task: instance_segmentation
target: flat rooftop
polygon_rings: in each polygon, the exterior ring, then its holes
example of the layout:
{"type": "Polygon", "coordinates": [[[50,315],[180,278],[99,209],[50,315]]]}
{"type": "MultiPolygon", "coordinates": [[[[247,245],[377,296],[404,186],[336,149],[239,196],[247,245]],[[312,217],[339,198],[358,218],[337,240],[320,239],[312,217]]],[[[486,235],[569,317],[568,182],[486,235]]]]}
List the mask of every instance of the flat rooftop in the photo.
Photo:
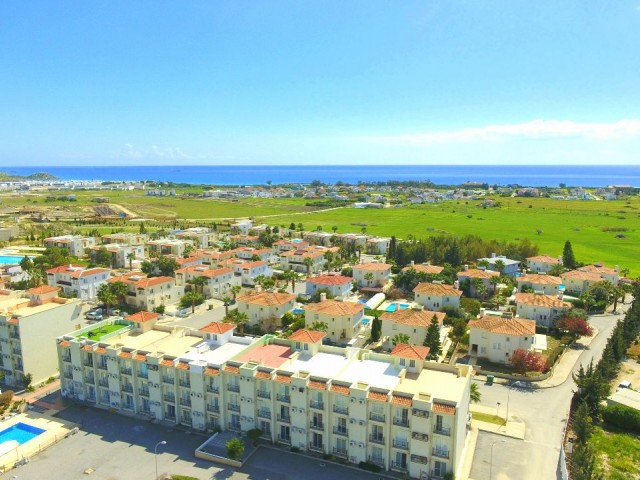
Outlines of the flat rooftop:
{"type": "Polygon", "coordinates": [[[11,315],[15,315],[26,316],[47,311],[71,302],[78,300],[70,299],[59,299],[55,302],[50,302],[41,304],[29,305],[30,299],[22,297],[12,297],[14,296],[6,298],[0,298],[0,315],[10,316],[11,315]],[[57,303],[61,301],[65,303],[57,303]],[[24,306],[17,307],[22,304],[24,306]]]}
{"type": "Polygon", "coordinates": [[[387,362],[372,360],[362,360],[354,359],[342,373],[336,379],[341,381],[356,382],[365,382],[372,386],[393,390],[400,381],[399,374],[400,372],[394,365],[387,362]]]}
{"type": "Polygon", "coordinates": [[[257,347],[241,355],[237,359],[238,361],[247,362],[253,361],[272,368],[278,368],[288,361],[292,353],[290,346],[272,344],[257,347]]]}
{"type": "Polygon", "coordinates": [[[407,372],[405,377],[394,389],[400,392],[406,392],[417,396],[420,393],[428,393],[439,399],[455,402],[459,402],[463,397],[466,386],[467,378],[463,376],[459,377],[453,373],[444,371],[432,370],[425,368],[418,374],[407,372]]]}
{"type": "Polygon", "coordinates": [[[296,359],[291,362],[286,368],[295,372],[302,371],[310,372],[310,375],[328,378],[336,378],[349,361],[346,356],[328,353],[320,352],[312,356],[303,353],[296,359]]]}

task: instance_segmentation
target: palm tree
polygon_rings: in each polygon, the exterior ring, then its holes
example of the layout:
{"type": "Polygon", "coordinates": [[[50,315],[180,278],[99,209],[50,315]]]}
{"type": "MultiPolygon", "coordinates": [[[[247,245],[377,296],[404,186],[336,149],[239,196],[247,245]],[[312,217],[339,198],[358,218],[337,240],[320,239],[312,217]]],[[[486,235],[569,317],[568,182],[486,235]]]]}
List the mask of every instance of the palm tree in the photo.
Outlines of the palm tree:
{"type": "Polygon", "coordinates": [[[307,268],[307,274],[308,278],[310,276],[311,268],[313,264],[313,260],[311,258],[307,257],[308,258],[305,258],[303,262],[304,264],[307,268]]]}
{"type": "Polygon", "coordinates": [[[398,333],[392,338],[392,342],[394,346],[398,345],[399,344],[409,344],[410,338],[407,334],[402,333],[398,333]]]}
{"type": "Polygon", "coordinates": [[[136,259],[136,255],[134,251],[129,252],[126,257],[129,262],[129,270],[132,271],[132,261],[136,259]]]}
{"type": "Polygon", "coordinates": [[[584,309],[588,314],[591,305],[594,300],[594,298],[592,294],[588,291],[582,293],[579,298],[583,301],[584,305],[584,309]]]}
{"type": "Polygon", "coordinates": [[[190,306],[193,314],[195,311],[195,306],[200,304],[204,302],[204,297],[200,293],[193,291],[187,293],[180,299],[180,303],[183,308],[190,306]]]}
{"type": "Polygon", "coordinates": [[[110,287],[110,284],[104,283],[98,288],[97,297],[105,306],[107,314],[110,306],[114,304],[117,300],[116,296],[110,287]]]}
{"type": "Polygon", "coordinates": [[[497,287],[498,284],[501,283],[501,280],[499,276],[494,276],[490,278],[490,282],[493,287],[493,293],[495,294],[497,287]]]}
{"type": "Polygon", "coordinates": [[[116,296],[118,305],[124,305],[126,298],[127,293],[128,295],[128,286],[124,282],[120,281],[116,281],[116,282],[109,284],[112,293],[116,296]]]}
{"type": "Polygon", "coordinates": [[[240,285],[235,285],[230,289],[233,297],[234,302],[236,299],[237,294],[241,292],[242,288],[240,285]]]}
{"type": "Polygon", "coordinates": [[[481,285],[483,285],[483,283],[481,279],[476,277],[471,280],[471,285],[473,289],[475,297],[476,296],[478,296],[478,291],[481,285]]]}
{"type": "Polygon", "coordinates": [[[225,317],[229,315],[229,307],[231,304],[232,299],[230,297],[226,296],[222,299],[225,309],[225,317]]]}
{"type": "Polygon", "coordinates": [[[196,291],[200,290],[200,292],[204,297],[204,286],[208,284],[208,278],[204,276],[198,276],[194,278],[193,277],[192,283],[196,289],[196,291]]]}
{"type": "Polygon", "coordinates": [[[364,278],[367,282],[367,286],[370,286],[371,281],[373,280],[374,276],[372,272],[367,272],[364,276],[364,278]]]}
{"type": "Polygon", "coordinates": [[[284,276],[287,281],[291,281],[292,294],[293,293],[295,293],[295,284],[298,277],[298,274],[293,270],[289,270],[284,272],[284,276]]]}
{"type": "Polygon", "coordinates": [[[470,401],[473,403],[479,403],[481,400],[482,395],[478,388],[478,385],[475,383],[471,383],[470,388],[470,401]]]}
{"type": "Polygon", "coordinates": [[[313,322],[309,328],[309,330],[327,332],[328,328],[328,324],[326,322],[316,321],[314,322],[313,322]]]}
{"type": "Polygon", "coordinates": [[[244,312],[241,312],[237,310],[235,310],[233,315],[231,321],[237,325],[238,325],[239,333],[242,334],[244,333],[244,328],[246,323],[249,319],[248,315],[244,312]]]}
{"type": "Polygon", "coordinates": [[[494,264],[495,269],[501,273],[504,269],[505,268],[505,264],[503,260],[496,260],[494,264]]]}

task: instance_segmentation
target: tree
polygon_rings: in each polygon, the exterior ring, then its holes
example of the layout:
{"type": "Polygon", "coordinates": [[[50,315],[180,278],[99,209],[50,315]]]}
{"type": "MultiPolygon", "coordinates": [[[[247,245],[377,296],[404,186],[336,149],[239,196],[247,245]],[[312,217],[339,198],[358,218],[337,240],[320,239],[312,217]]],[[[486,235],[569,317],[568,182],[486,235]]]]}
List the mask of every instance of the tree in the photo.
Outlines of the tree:
{"type": "Polygon", "coordinates": [[[371,333],[371,337],[372,341],[376,342],[380,340],[381,334],[382,321],[380,319],[378,314],[374,312],[374,317],[372,322],[371,333]]]}
{"type": "Polygon", "coordinates": [[[563,250],[563,254],[562,258],[564,267],[568,269],[574,269],[576,266],[576,260],[573,251],[571,243],[568,239],[565,243],[563,250]]]}
{"type": "Polygon", "coordinates": [[[327,332],[328,328],[328,324],[326,322],[316,321],[314,322],[313,322],[309,328],[309,330],[325,332],[327,332]]]}
{"type": "Polygon", "coordinates": [[[134,251],[133,250],[129,253],[128,253],[126,257],[129,263],[129,270],[132,271],[132,261],[136,259],[136,255],[134,251]]]}
{"type": "Polygon", "coordinates": [[[33,391],[32,383],[33,377],[31,373],[28,373],[24,374],[22,380],[24,389],[28,391],[33,391]]]}
{"type": "Polygon", "coordinates": [[[332,225],[332,230],[334,233],[335,234],[337,232],[338,228],[335,224],[333,227],[332,225]]]}
{"type": "Polygon", "coordinates": [[[503,271],[505,267],[505,263],[503,260],[497,259],[494,264],[495,270],[501,273],[503,273],[503,271]]]}
{"type": "Polygon", "coordinates": [[[117,298],[111,287],[111,285],[107,283],[99,285],[97,293],[97,297],[105,306],[107,313],[109,312],[109,307],[115,304],[117,300],[117,298]]]}
{"type": "Polygon", "coordinates": [[[110,268],[112,267],[112,254],[103,246],[98,249],[93,251],[92,259],[94,264],[101,267],[110,268]]]}
{"type": "Polygon", "coordinates": [[[234,302],[236,300],[237,294],[241,292],[242,288],[240,285],[235,285],[230,289],[233,297],[234,302]]]}
{"type": "Polygon", "coordinates": [[[585,401],[581,400],[573,415],[572,429],[576,436],[577,441],[580,443],[586,443],[589,439],[593,431],[592,420],[591,416],[589,414],[589,409],[585,401]]]}
{"type": "Polygon", "coordinates": [[[304,258],[303,262],[307,269],[307,276],[310,276],[311,270],[312,265],[313,267],[313,262],[312,258],[307,257],[305,258],[304,258]]]}
{"type": "Polygon", "coordinates": [[[204,301],[203,295],[195,291],[191,291],[186,293],[182,296],[180,300],[180,304],[181,308],[191,307],[193,314],[195,311],[195,306],[202,304],[204,301]]]}
{"type": "Polygon", "coordinates": [[[478,384],[474,383],[471,383],[470,388],[470,401],[473,403],[478,403],[481,401],[481,397],[482,397],[480,390],[479,392],[478,384]]]}
{"type": "Polygon", "coordinates": [[[464,319],[460,318],[453,319],[452,327],[449,334],[453,341],[457,343],[466,335],[467,331],[467,325],[464,319]]]}
{"type": "Polygon", "coordinates": [[[245,446],[243,441],[239,438],[233,438],[226,443],[226,452],[228,457],[234,460],[240,459],[244,453],[245,446]]]}
{"type": "Polygon", "coordinates": [[[128,285],[121,281],[116,281],[108,284],[111,291],[115,297],[117,304],[121,306],[125,303],[128,292],[128,285]]]}
{"type": "Polygon", "coordinates": [[[509,360],[515,371],[520,374],[525,374],[528,372],[542,372],[547,368],[546,363],[541,355],[531,351],[526,351],[522,349],[518,349],[514,351],[509,360]]]}
{"type": "Polygon", "coordinates": [[[595,456],[589,444],[582,444],[578,443],[574,448],[572,457],[571,458],[571,478],[574,480],[600,480],[603,478],[601,474],[596,471],[595,456]]]}
{"type": "Polygon", "coordinates": [[[139,233],[142,234],[146,234],[147,232],[144,222],[141,222],[139,228],[139,233]]]}
{"type": "Polygon", "coordinates": [[[374,278],[374,276],[372,272],[367,272],[366,274],[365,272],[364,278],[367,282],[367,286],[371,286],[371,282],[374,278]]]}
{"type": "Polygon", "coordinates": [[[428,358],[432,360],[437,360],[442,352],[442,346],[440,340],[440,325],[435,313],[427,330],[426,337],[423,346],[429,347],[429,351],[428,358]]]}
{"type": "Polygon", "coordinates": [[[229,314],[231,322],[236,324],[238,327],[239,333],[242,334],[244,333],[245,324],[248,322],[249,318],[247,314],[236,309],[229,314]]]}
{"type": "Polygon", "coordinates": [[[402,333],[398,333],[392,338],[392,342],[394,346],[395,346],[399,344],[409,344],[410,338],[407,334],[402,333]]]}
{"type": "Polygon", "coordinates": [[[196,288],[196,292],[198,292],[204,296],[204,286],[208,284],[209,280],[207,277],[203,276],[198,276],[194,278],[193,277],[192,283],[195,288],[196,288]]]}
{"type": "Polygon", "coordinates": [[[229,307],[231,304],[232,300],[230,297],[226,296],[222,299],[225,309],[225,317],[229,315],[229,307]]]}
{"type": "Polygon", "coordinates": [[[593,328],[589,324],[586,318],[566,315],[556,320],[556,328],[567,331],[575,340],[582,336],[593,336],[593,328]]]}
{"type": "Polygon", "coordinates": [[[286,281],[291,281],[292,294],[293,293],[295,293],[295,283],[298,277],[298,274],[293,270],[288,270],[284,272],[283,273],[283,277],[284,277],[286,281]]]}
{"type": "Polygon", "coordinates": [[[592,360],[586,370],[581,363],[578,374],[573,376],[574,381],[578,387],[578,391],[576,395],[579,400],[583,400],[587,404],[591,418],[597,418],[600,411],[601,402],[609,395],[610,386],[606,379],[603,378],[599,370],[593,367],[593,362],[592,360]]]}

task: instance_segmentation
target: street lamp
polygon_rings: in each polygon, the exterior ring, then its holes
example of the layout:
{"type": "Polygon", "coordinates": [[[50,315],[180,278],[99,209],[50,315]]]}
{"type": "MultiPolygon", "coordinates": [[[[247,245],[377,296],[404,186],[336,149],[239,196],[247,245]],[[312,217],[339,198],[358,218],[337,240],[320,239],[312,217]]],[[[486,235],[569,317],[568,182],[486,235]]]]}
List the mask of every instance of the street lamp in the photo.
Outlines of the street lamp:
{"type": "Polygon", "coordinates": [[[500,417],[499,416],[499,408],[501,404],[501,402],[497,402],[497,407],[496,416],[500,417]]]}
{"type": "Polygon", "coordinates": [[[156,444],[154,450],[155,466],[156,474],[155,479],[157,480],[159,476],[158,473],[158,463],[157,459],[158,451],[158,447],[161,445],[166,445],[167,443],[166,441],[162,440],[156,444]]]}
{"type": "Polygon", "coordinates": [[[492,480],[492,468],[493,450],[493,446],[497,443],[506,443],[506,441],[504,440],[498,440],[491,443],[490,452],[490,471],[489,480],[492,480]]]}

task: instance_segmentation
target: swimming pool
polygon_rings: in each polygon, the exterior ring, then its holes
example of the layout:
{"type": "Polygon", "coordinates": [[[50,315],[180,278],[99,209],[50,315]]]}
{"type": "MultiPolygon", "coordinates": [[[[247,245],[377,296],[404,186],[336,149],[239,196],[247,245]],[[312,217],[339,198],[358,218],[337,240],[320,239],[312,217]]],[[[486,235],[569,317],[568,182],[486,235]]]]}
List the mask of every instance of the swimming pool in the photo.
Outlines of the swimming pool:
{"type": "Polygon", "coordinates": [[[304,310],[300,308],[297,308],[293,309],[292,313],[295,314],[300,314],[304,313],[304,310]]]}
{"type": "Polygon", "coordinates": [[[395,312],[396,310],[396,305],[398,305],[400,309],[405,309],[409,308],[409,304],[403,303],[398,304],[394,303],[392,303],[384,310],[387,312],[395,312]]]}
{"type": "Polygon", "coordinates": [[[20,444],[23,444],[31,440],[41,434],[45,432],[45,430],[20,422],[4,430],[0,431],[0,445],[5,442],[12,441],[16,441],[20,444]]]}
{"type": "Polygon", "coordinates": [[[24,257],[25,256],[11,255],[0,255],[0,265],[11,264],[19,264],[20,262],[24,257]]]}

